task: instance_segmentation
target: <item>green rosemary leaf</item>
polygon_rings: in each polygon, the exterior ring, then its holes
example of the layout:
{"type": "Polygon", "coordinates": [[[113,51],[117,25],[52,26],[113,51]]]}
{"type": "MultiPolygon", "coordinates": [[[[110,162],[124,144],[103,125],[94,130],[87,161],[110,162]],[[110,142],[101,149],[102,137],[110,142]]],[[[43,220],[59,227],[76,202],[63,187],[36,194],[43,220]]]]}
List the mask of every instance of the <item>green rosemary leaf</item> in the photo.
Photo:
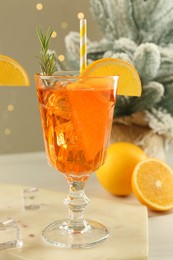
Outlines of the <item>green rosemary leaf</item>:
{"type": "Polygon", "coordinates": [[[40,52],[41,56],[39,57],[40,61],[40,63],[41,73],[44,75],[52,75],[56,70],[56,65],[53,53],[50,54],[48,50],[49,50],[49,44],[51,37],[53,31],[49,28],[48,29],[46,33],[47,34],[44,34],[41,27],[37,27],[39,28],[36,28],[37,35],[41,45],[41,50],[40,52]]]}

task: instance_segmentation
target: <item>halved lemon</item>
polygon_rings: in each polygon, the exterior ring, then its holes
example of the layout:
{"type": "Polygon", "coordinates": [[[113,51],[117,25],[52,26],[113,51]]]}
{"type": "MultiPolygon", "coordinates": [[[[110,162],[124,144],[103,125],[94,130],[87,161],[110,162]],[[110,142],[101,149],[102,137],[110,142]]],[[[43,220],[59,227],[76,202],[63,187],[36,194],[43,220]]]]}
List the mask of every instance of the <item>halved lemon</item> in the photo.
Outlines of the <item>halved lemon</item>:
{"type": "Polygon", "coordinates": [[[82,78],[87,77],[92,77],[113,76],[120,76],[119,80],[117,93],[118,95],[133,96],[141,96],[142,89],[141,84],[140,78],[135,68],[129,63],[125,61],[114,58],[102,58],[104,59],[100,59],[93,62],[88,66],[86,68],[82,73],[81,76],[82,78]]]}
{"type": "Polygon", "coordinates": [[[30,85],[30,81],[27,73],[23,67],[15,60],[7,56],[1,55],[0,56],[0,86],[28,86],[30,85]]]}
{"type": "Polygon", "coordinates": [[[135,168],[132,177],[132,188],[134,193],[141,203],[145,205],[149,208],[153,210],[159,211],[163,211],[168,210],[173,208],[173,172],[171,168],[167,164],[160,160],[151,158],[141,161],[135,168]]]}

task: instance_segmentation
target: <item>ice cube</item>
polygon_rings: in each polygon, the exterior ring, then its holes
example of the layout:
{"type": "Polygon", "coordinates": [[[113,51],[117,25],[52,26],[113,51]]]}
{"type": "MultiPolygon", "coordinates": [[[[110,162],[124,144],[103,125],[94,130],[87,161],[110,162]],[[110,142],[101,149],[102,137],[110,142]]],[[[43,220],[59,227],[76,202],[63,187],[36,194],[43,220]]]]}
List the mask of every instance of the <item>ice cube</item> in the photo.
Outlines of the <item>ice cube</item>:
{"type": "Polygon", "coordinates": [[[56,136],[57,140],[57,145],[59,146],[63,146],[61,147],[67,148],[67,145],[65,141],[64,134],[61,132],[56,136]]]}
{"type": "Polygon", "coordinates": [[[55,130],[57,138],[57,143],[59,146],[63,146],[65,149],[67,146],[68,145],[73,145],[77,142],[77,138],[74,127],[72,123],[72,121],[68,121],[63,123],[60,124],[60,123],[56,125],[55,130]]]}
{"type": "Polygon", "coordinates": [[[61,94],[57,92],[58,93],[52,93],[47,99],[46,108],[53,114],[57,116],[59,116],[65,119],[69,119],[71,116],[71,111],[70,106],[67,95],[64,94],[66,93],[61,94]]]}

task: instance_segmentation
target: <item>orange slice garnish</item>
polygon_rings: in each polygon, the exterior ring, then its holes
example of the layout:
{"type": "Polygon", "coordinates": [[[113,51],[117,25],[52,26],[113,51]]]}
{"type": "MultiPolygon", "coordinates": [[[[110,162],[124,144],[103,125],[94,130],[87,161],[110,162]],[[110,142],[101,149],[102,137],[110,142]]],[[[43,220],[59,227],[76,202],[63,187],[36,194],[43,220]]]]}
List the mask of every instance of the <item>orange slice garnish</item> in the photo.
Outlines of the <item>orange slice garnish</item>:
{"type": "Polygon", "coordinates": [[[11,58],[3,55],[0,55],[0,86],[28,86],[30,85],[30,81],[27,73],[25,70],[18,62],[11,58]]]}
{"type": "MultiPolygon", "coordinates": [[[[76,85],[76,90],[68,92],[68,97],[71,105],[71,109],[73,117],[73,123],[75,131],[81,146],[81,150],[83,150],[87,160],[93,160],[98,153],[104,150],[105,142],[105,134],[108,135],[110,134],[110,125],[111,121],[109,112],[107,111],[113,112],[111,108],[115,100],[112,93],[112,100],[110,100],[110,96],[112,91],[110,88],[106,89],[106,84],[104,89],[99,89],[92,90],[92,85],[85,85],[82,81],[82,83],[73,84],[76,85]],[[105,128],[107,129],[107,134],[105,129],[105,128]]],[[[72,85],[69,87],[72,89],[72,85]]]]}
{"type": "Polygon", "coordinates": [[[132,177],[132,188],[134,193],[141,203],[142,203],[152,210],[161,211],[169,210],[173,208],[173,172],[171,168],[167,164],[160,160],[150,158],[140,162],[135,168],[132,177]]]}
{"type": "Polygon", "coordinates": [[[129,63],[125,61],[114,58],[102,58],[104,59],[100,59],[93,62],[85,69],[81,75],[82,78],[91,77],[112,76],[119,76],[118,89],[117,94],[119,95],[132,96],[141,96],[142,89],[141,84],[141,82],[138,74],[135,68],[129,63]]]}

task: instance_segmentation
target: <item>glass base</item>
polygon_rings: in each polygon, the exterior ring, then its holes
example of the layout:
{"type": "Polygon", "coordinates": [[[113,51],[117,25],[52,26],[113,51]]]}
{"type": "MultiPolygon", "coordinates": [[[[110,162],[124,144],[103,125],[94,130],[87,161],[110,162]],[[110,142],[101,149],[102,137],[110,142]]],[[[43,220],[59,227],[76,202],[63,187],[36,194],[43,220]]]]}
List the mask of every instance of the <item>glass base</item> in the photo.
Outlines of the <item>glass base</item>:
{"type": "Polygon", "coordinates": [[[89,248],[94,246],[108,238],[109,234],[107,228],[101,224],[97,222],[89,220],[88,219],[85,223],[85,228],[81,229],[80,230],[80,226],[78,229],[74,230],[72,226],[68,226],[68,220],[61,220],[54,222],[47,226],[46,226],[42,232],[42,236],[46,242],[57,247],[68,248],[89,248]]]}

